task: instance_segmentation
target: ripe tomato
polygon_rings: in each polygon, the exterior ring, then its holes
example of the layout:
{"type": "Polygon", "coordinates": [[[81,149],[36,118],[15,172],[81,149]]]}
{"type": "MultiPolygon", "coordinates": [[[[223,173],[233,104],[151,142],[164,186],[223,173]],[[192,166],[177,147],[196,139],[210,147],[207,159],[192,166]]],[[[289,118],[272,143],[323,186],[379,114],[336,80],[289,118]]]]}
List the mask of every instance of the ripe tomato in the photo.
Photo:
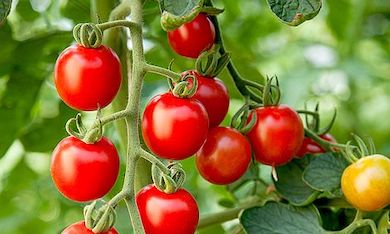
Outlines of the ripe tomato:
{"type": "MultiPolygon", "coordinates": [[[[65,229],[63,231],[61,234],[93,234],[95,233],[85,227],[85,223],[84,221],[80,221],[69,226],[65,229]]],[[[115,228],[111,228],[111,229],[105,232],[99,234],[118,234],[118,233],[115,228]]]]}
{"type": "MultiPolygon", "coordinates": [[[[316,154],[325,153],[326,151],[317,143],[312,139],[309,137],[305,137],[299,150],[296,155],[297,158],[302,158],[304,155],[309,154],[316,154]]],[[[327,134],[320,135],[321,138],[329,142],[336,142],[333,136],[332,135],[327,133],[327,134]]]]}
{"type": "Polygon", "coordinates": [[[201,102],[206,109],[209,119],[209,127],[211,128],[217,126],[222,122],[228,111],[229,105],[229,96],[228,91],[224,84],[220,79],[216,78],[209,77],[205,77],[199,74],[195,71],[191,70],[182,73],[182,77],[188,74],[195,76],[198,82],[198,87],[196,92],[193,97],[201,102]]]}
{"type": "Polygon", "coordinates": [[[206,110],[202,104],[198,100],[191,98],[179,98],[170,93],[155,96],[147,105],[144,112],[142,122],[142,131],[144,140],[149,149],[162,158],[176,160],[182,160],[196,153],[205,141],[207,135],[209,122],[206,110]]]}
{"type": "Polygon", "coordinates": [[[385,207],[390,204],[390,159],[382,155],[376,154],[359,159],[358,161],[348,166],[343,172],[341,180],[341,186],[344,196],[351,205],[363,211],[374,211],[385,207]]]}
{"type": "Polygon", "coordinates": [[[200,14],[195,17],[193,21],[187,23],[172,31],[168,31],[168,41],[171,47],[174,51],[180,55],[191,58],[197,58],[200,54],[202,52],[211,48],[214,43],[215,39],[215,30],[214,26],[208,17],[204,14],[200,14]]]}
{"type": "Polygon", "coordinates": [[[56,89],[62,100],[69,106],[75,109],[85,111],[97,110],[99,105],[102,108],[110,104],[118,92],[121,82],[121,67],[119,59],[114,51],[104,46],[95,49],[91,48],[87,48],[77,45],[73,45],[64,50],[57,59],[54,73],[56,89]]]}
{"type": "Polygon", "coordinates": [[[116,148],[108,139],[104,137],[99,141],[93,144],[87,144],[73,136],[69,136],[61,141],[56,147],[52,154],[51,169],[51,175],[55,184],[60,192],[66,197],[74,201],[83,202],[97,199],[103,197],[114,185],[118,175],[119,169],[119,157],[116,148]]]}
{"type": "Polygon", "coordinates": [[[148,234],[193,234],[196,230],[199,218],[199,210],[196,201],[189,192],[184,189],[180,189],[176,192],[171,194],[167,194],[159,190],[153,185],[148,185],[139,192],[136,197],[136,202],[145,231],[148,234]]]}
{"type": "Polygon", "coordinates": [[[257,114],[257,121],[252,129],[248,134],[256,160],[264,164],[274,166],[282,165],[290,161],[298,151],[302,143],[304,136],[304,130],[302,122],[296,111],[286,105],[281,105],[277,106],[270,106],[257,108],[250,115],[257,114]]]}
{"type": "Polygon", "coordinates": [[[246,172],[251,160],[251,153],[250,144],[246,137],[236,130],[231,128],[223,127],[217,127],[210,130],[203,146],[198,152],[196,156],[196,163],[198,170],[203,177],[208,181],[215,184],[230,184],[238,179],[246,172]]]}

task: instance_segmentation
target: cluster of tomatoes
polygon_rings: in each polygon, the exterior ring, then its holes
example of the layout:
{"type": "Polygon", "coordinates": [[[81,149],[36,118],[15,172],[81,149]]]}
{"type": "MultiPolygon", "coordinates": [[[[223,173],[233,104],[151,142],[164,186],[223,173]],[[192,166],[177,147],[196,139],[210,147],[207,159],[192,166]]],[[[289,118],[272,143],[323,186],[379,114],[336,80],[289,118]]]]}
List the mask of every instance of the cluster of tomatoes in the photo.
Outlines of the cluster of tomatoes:
{"type": "MultiPolygon", "coordinates": [[[[253,154],[256,161],[274,167],[288,163],[295,157],[302,157],[309,153],[313,154],[325,152],[323,148],[311,139],[304,136],[304,127],[297,112],[286,105],[276,105],[258,107],[250,112],[248,122],[256,116],[256,121],[250,131],[244,134],[234,128],[219,126],[225,117],[229,107],[229,97],[228,90],[219,78],[200,75],[197,71],[191,70],[182,73],[182,77],[192,75],[197,81],[197,89],[192,97],[181,97],[170,91],[156,96],[146,106],[142,119],[142,133],[145,143],[152,152],[161,158],[171,160],[183,160],[195,154],[198,172],[210,183],[222,185],[229,184],[237,180],[248,170],[253,154]]],[[[110,140],[104,137],[90,145],[73,136],[62,139],[53,152],[51,171],[52,178],[59,191],[66,197],[77,202],[84,202],[98,199],[107,194],[114,185],[118,175],[120,162],[117,150],[110,140]]],[[[77,45],[68,48],[59,56],[55,68],[55,84],[61,99],[72,108],[83,111],[90,111],[105,107],[113,100],[119,89],[121,81],[121,67],[119,59],[112,50],[103,46],[93,49],[77,45]]],[[[146,233],[194,233],[198,223],[199,211],[195,200],[189,192],[181,188],[169,195],[161,191],[154,185],[145,186],[137,195],[136,201],[146,233]],[[178,225],[177,216],[186,221],[178,225]]],[[[168,39],[171,46],[177,53],[186,57],[197,58],[202,52],[211,48],[215,40],[215,28],[206,14],[199,14],[194,20],[168,33],[168,39]]],[[[82,221],[72,225],[63,231],[64,234],[79,233],[91,233],[82,221]]],[[[353,185],[342,182],[343,191],[351,204],[359,207],[354,199],[349,198],[353,185]]],[[[386,174],[390,178],[389,159],[375,158],[387,162],[386,174]]],[[[325,141],[335,141],[329,134],[321,136],[325,141]]],[[[386,199],[382,199],[381,207],[389,204],[389,193],[386,199]]],[[[106,234],[113,234],[117,231],[113,228],[106,234]]]]}

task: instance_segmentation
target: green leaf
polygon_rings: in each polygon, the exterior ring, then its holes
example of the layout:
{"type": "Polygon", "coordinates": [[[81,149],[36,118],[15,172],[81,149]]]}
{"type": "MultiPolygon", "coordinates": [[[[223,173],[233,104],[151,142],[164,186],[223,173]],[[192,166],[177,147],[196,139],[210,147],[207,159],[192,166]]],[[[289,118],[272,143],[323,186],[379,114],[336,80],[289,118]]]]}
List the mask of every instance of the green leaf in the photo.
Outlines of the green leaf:
{"type": "Polygon", "coordinates": [[[89,22],[90,20],[91,13],[90,12],[91,7],[90,6],[90,1],[70,0],[66,0],[68,1],[62,1],[62,4],[60,9],[62,15],[73,20],[78,23],[81,22],[89,22]]]}
{"type": "Polygon", "coordinates": [[[160,9],[162,13],[161,20],[161,25],[164,30],[167,31],[173,30],[179,27],[183,24],[191,21],[201,12],[204,0],[160,0],[160,9]]]}
{"type": "Polygon", "coordinates": [[[77,112],[71,109],[61,102],[60,106],[60,110],[58,116],[51,118],[36,121],[26,129],[26,131],[21,135],[20,139],[26,151],[33,152],[50,152],[56,146],[60,139],[64,138],[67,134],[64,128],[66,121],[71,118],[75,116],[77,112]]]}
{"type": "Polygon", "coordinates": [[[11,67],[11,63],[9,61],[10,57],[11,58],[15,48],[16,48],[18,43],[12,38],[12,32],[11,28],[8,23],[5,23],[0,29],[1,46],[0,47],[0,77],[8,73],[11,67]]]}
{"type": "Polygon", "coordinates": [[[0,132],[7,133],[2,135],[0,139],[0,156],[3,156],[14,140],[18,135],[20,130],[29,122],[31,110],[38,95],[43,80],[37,79],[30,76],[32,75],[20,71],[14,70],[10,76],[10,78],[7,84],[7,88],[0,102],[0,124],[0,132]]]}
{"type": "Polygon", "coordinates": [[[21,42],[16,46],[7,62],[10,66],[9,79],[6,85],[6,89],[2,95],[0,102],[0,128],[0,132],[5,132],[0,139],[0,157],[2,157],[14,140],[18,138],[24,128],[30,124],[31,120],[31,114],[42,85],[49,73],[48,68],[50,64],[54,63],[55,59],[54,55],[59,53],[60,47],[63,48],[63,44],[69,42],[70,35],[66,36],[61,32],[57,33],[53,33],[21,42]]]}
{"type": "Polygon", "coordinates": [[[334,191],[340,188],[340,182],[342,174],[344,170],[348,165],[348,163],[341,154],[331,153],[326,153],[317,156],[313,158],[303,173],[303,178],[306,183],[314,189],[321,191],[325,191],[330,192],[334,191]]]}
{"type": "Polygon", "coordinates": [[[34,10],[33,10],[30,0],[19,0],[15,10],[22,19],[28,21],[32,21],[36,19],[40,16],[40,13],[34,10]]]}
{"type": "Polygon", "coordinates": [[[262,207],[256,207],[244,210],[239,220],[248,234],[270,234],[281,233],[279,234],[291,233],[310,234],[317,233],[317,234],[325,232],[320,223],[320,217],[318,211],[315,206],[297,207],[285,204],[273,202],[270,202],[262,207]]]}
{"type": "Polygon", "coordinates": [[[321,0],[268,0],[268,3],[271,9],[276,15],[280,19],[285,23],[292,26],[296,26],[304,22],[304,21],[309,20],[316,16],[321,8],[322,4],[321,0]]]}
{"type": "Polygon", "coordinates": [[[276,169],[278,177],[278,181],[274,181],[275,186],[278,192],[286,199],[292,204],[298,206],[303,206],[308,204],[314,201],[318,195],[318,191],[314,190],[303,181],[302,177],[305,165],[308,157],[306,157],[300,160],[295,160],[283,166],[277,167],[276,169]]]}
{"type": "Polygon", "coordinates": [[[2,23],[6,18],[10,12],[12,3],[12,0],[2,0],[0,3],[0,27],[2,23]]]}
{"type": "Polygon", "coordinates": [[[349,23],[352,14],[351,13],[353,10],[352,2],[348,0],[332,0],[327,2],[329,11],[327,15],[327,23],[335,36],[339,39],[340,39],[344,38],[349,31],[347,29],[350,24],[349,23]],[[340,9],[344,9],[341,12],[340,9]]]}

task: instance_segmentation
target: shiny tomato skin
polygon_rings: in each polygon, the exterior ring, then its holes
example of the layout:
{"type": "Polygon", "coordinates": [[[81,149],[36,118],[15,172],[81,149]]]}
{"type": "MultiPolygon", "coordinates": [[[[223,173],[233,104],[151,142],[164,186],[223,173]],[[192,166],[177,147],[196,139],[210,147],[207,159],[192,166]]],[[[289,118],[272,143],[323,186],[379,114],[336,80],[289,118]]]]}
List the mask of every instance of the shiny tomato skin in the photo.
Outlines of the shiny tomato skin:
{"type": "Polygon", "coordinates": [[[99,105],[102,108],[110,104],[116,95],[120,87],[121,81],[121,65],[118,57],[113,50],[104,46],[95,49],[91,48],[86,48],[79,45],[73,45],[64,50],[57,59],[54,72],[55,85],[58,93],[62,100],[69,106],[77,110],[86,111],[90,111],[97,110],[99,105]]]}
{"type": "Polygon", "coordinates": [[[108,139],[104,137],[99,141],[93,144],[87,144],[72,136],[70,136],[63,139],[56,147],[52,154],[51,167],[51,176],[57,188],[65,197],[78,202],[85,202],[97,199],[102,197],[108,193],[114,185],[118,175],[120,163],[118,153],[114,145],[108,139]]]}
{"type": "MultiPolygon", "coordinates": [[[[64,229],[61,234],[96,234],[87,228],[84,221],[80,221],[78,222],[73,224],[64,229]]],[[[105,232],[99,233],[102,234],[119,234],[115,228],[111,228],[111,229],[105,232]]]]}
{"type": "Polygon", "coordinates": [[[353,206],[363,211],[373,211],[378,210],[390,205],[390,159],[382,155],[375,155],[367,156],[360,159],[356,162],[348,166],[343,172],[341,180],[341,185],[342,191],[347,201],[353,206]]]}
{"type": "Polygon", "coordinates": [[[172,31],[168,31],[168,41],[172,49],[178,54],[186,57],[193,58],[197,58],[202,52],[211,48],[215,41],[215,27],[206,14],[199,14],[192,21],[182,25],[178,28],[172,31]]]}
{"type": "Polygon", "coordinates": [[[208,181],[214,184],[224,185],[232,183],[241,177],[247,170],[251,161],[251,149],[250,144],[246,137],[236,130],[232,128],[224,127],[215,127],[217,128],[210,129],[206,141],[196,155],[196,163],[199,173],[208,181]]]}
{"type": "MultiPolygon", "coordinates": [[[[304,139],[300,148],[296,155],[297,158],[301,158],[307,154],[318,154],[327,152],[322,147],[312,139],[309,137],[304,137],[304,139]]],[[[336,141],[332,135],[328,133],[326,134],[320,135],[321,138],[329,142],[336,142],[336,141]]]]}
{"type": "Polygon", "coordinates": [[[191,70],[182,73],[182,77],[188,74],[195,76],[198,82],[198,87],[196,92],[193,97],[194,98],[201,102],[206,109],[209,119],[209,127],[211,128],[219,125],[223,120],[228,112],[230,100],[229,94],[227,89],[223,82],[219,79],[215,77],[206,77],[199,74],[195,70],[191,70]]]}
{"type": "Polygon", "coordinates": [[[165,93],[154,97],[147,105],[144,112],[142,120],[142,132],[144,140],[149,149],[162,158],[174,160],[181,160],[189,157],[197,152],[207,137],[209,122],[206,110],[202,104],[198,100],[191,98],[182,98],[176,97],[171,93],[165,93]]]}
{"type": "Polygon", "coordinates": [[[304,136],[304,130],[302,122],[297,112],[288,106],[286,105],[280,105],[276,106],[268,106],[255,109],[251,114],[250,119],[253,114],[257,114],[257,121],[252,129],[247,135],[252,146],[252,149],[256,160],[261,163],[272,166],[279,166],[285,164],[291,160],[298,151],[302,143],[304,136]]]}
{"type": "Polygon", "coordinates": [[[148,185],[139,192],[136,197],[136,202],[146,234],[191,234],[195,233],[198,224],[199,216],[199,210],[196,201],[191,194],[184,189],[180,188],[177,192],[171,194],[167,194],[158,190],[154,185],[148,185]]]}

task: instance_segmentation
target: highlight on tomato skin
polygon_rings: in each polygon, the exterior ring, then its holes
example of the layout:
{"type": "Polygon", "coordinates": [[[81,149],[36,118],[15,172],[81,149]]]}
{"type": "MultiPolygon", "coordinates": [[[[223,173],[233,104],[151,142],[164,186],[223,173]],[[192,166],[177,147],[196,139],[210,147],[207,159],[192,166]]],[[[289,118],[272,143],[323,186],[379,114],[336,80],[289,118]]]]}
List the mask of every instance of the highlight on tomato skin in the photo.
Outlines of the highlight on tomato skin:
{"type": "Polygon", "coordinates": [[[206,14],[201,13],[192,20],[192,21],[182,25],[178,28],[172,31],[167,31],[168,41],[172,49],[178,54],[185,57],[192,58],[197,58],[202,52],[207,50],[211,48],[215,41],[216,34],[215,33],[215,28],[213,24],[206,14]]]}
{"type": "MultiPolygon", "coordinates": [[[[96,234],[90,230],[85,226],[85,222],[84,221],[80,221],[75,223],[74,223],[69,226],[60,233],[63,234],[96,234]]],[[[105,232],[99,233],[102,234],[119,234],[115,228],[111,228],[111,229],[105,232]]]]}
{"type": "Polygon", "coordinates": [[[119,173],[120,162],[118,153],[116,148],[110,140],[104,137],[94,144],[87,144],[72,136],[65,138],[57,145],[52,154],[52,158],[50,168],[52,179],[58,190],[63,195],[69,199],[78,202],[85,202],[101,198],[111,190],[115,183],[119,173]]]}
{"type": "Polygon", "coordinates": [[[255,160],[261,163],[272,166],[278,166],[286,164],[293,159],[302,144],[304,136],[304,128],[301,119],[296,111],[287,105],[278,105],[276,106],[272,106],[260,107],[252,111],[250,118],[251,119],[253,114],[257,114],[257,120],[253,128],[247,134],[249,140],[251,144],[253,152],[254,152],[255,160]]]}
{"type": "Polygon", "coordinates": [[[54,71],[54,80],[57,91],[61,99],[69,106],[74,109],[82,111],[92,111],[109,105],[115,97],[119,90],[122,78],[121,73],[121,64],[119,58],[113,50],[103,45],[97,48],[86,48],[80,45],[72,45],[64,50],[57,59],[54,71]]]}
{"type": "Polygon", "coordinates": [[[202,177],[211,183],[220,185],[224,185],[232,183],[240,178],[247,170],[251,161],[251,147],[249,142],[245,136],[244,136],[238,131],[232,128],[224,127],[215,127],[209,131],[207,138],[201,149],[196,153],[196,165],[198,170],[202,177]]]}
{"type": "Polygon", "coordinates": [[[148,185],[139,191],[136,197],[136,202],[143,225],[146,233],[149,234],[169,234],[173,233],[182,234],[191,234],[195,233],[199,219],[199,211],[197,203],[193,196],[186,190],[182,188],[171,194],[167,194],[159,190],[153,185],[148,185]]]}
{"type": "Polygon", "coordinates": [[[354,207],[364,211],[376,211],[390,205],[390,159],[382,155],[376,154],[375,155],[367,156],[360,159],[346,168],[343,173],[341,179],[341,189],[347,201],[354,207]]]}
{"type": "Polygon", "coordinates": [[[182,160],[195,154],[205,141],[209,127],[209,121],[206,109],[198,100],[191,98],[179,98],[169,92],[158,95],[151,99],[144,111],[142,119],[142,133],[145,143],[151,151],[161,158],[175,160],[182,160]]]}

